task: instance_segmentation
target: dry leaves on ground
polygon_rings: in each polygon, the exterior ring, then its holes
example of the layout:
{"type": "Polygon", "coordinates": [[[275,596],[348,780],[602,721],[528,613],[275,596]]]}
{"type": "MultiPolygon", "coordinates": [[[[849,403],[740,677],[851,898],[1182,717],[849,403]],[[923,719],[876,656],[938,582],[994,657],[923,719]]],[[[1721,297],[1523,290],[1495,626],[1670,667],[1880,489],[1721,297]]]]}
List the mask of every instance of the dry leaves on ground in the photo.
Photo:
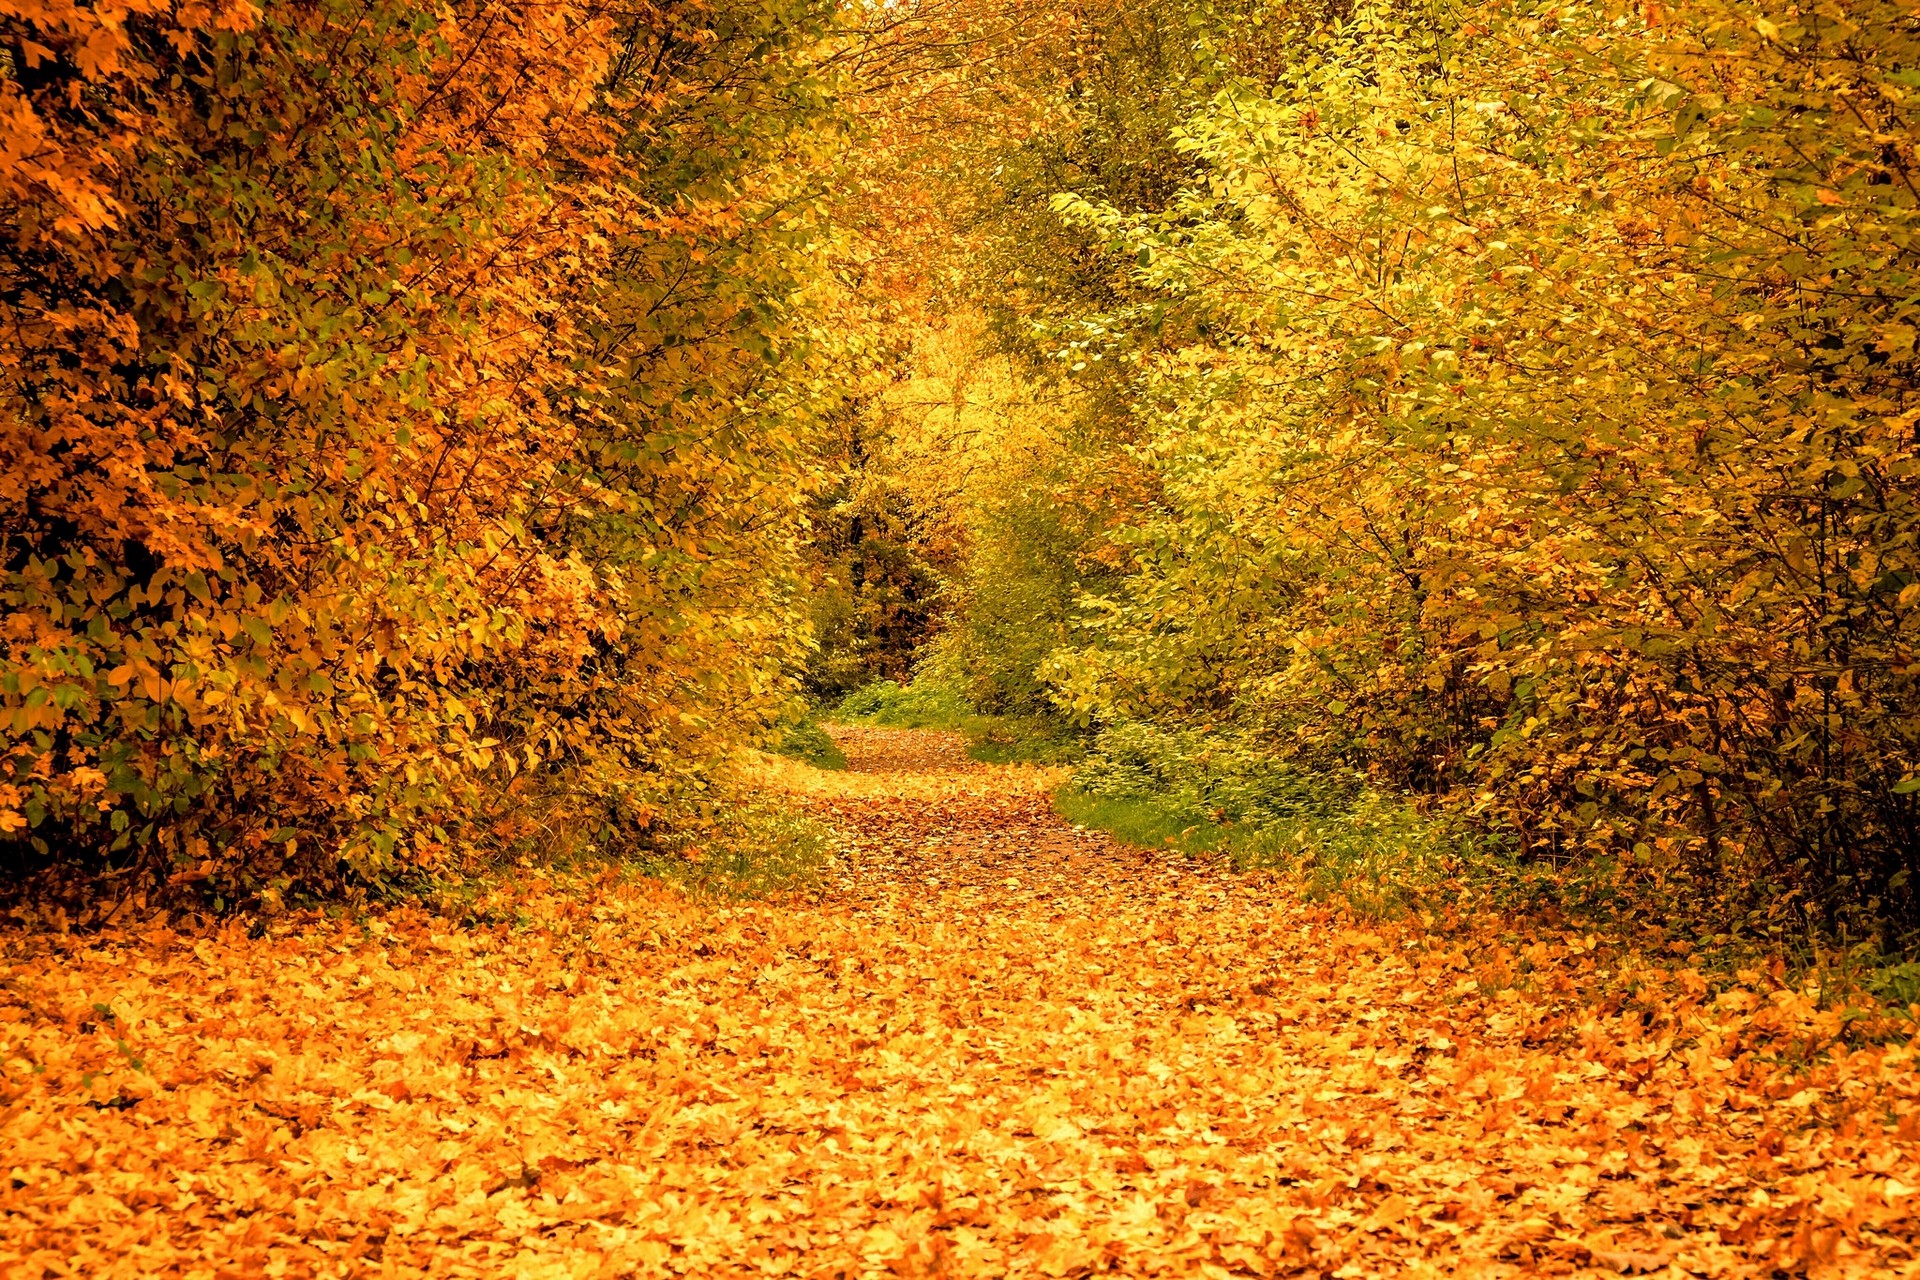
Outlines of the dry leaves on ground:
{"type": "Polygon", "coordinates": [[[1763,981],[1718,993],[1691,971],[1610,971],[1581,938],[1545,937],[1520,950],[1352,925],[1266,881],[1128,848],[1066,826],[1048,810],[1045,773],[972,766],[938,736],[864,730],[845,739],[854,770],[838,777],[770,766],[769,781],[842,829],[847,844],[817,895],[744,905],[694,901],[652,884],[528,882],[517,889],[517,922],[463,929],[417,910],[282,931],[6,937],[0,1032],[7,1182],[0,1185],[0,1258],[8,1275],[1093,1275],[1914,1274],[1920,1076],[1906,1047],[1849,1047],[1838,1014],[1763,981]]]}

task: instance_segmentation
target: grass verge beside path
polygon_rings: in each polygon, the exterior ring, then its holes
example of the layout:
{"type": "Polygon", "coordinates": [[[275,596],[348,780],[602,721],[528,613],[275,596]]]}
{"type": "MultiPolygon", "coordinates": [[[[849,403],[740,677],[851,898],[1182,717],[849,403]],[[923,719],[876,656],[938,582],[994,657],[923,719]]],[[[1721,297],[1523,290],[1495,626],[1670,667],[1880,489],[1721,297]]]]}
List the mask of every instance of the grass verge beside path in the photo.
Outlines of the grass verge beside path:
{"type": "Polygon", "coordinates": [[[1182,805],[1160,798],[1098,795],[1071,784],[1055,794],[1055,810],[1076,825],[1104,831],[1131,845],[1173,849],[1191,856],[1211,854],[1225,858],[1236,870],[1274,870],[1296,877],[1309,900],[1343,899],[1361,917],[1396,917],[1410,913],[1441,914],[1458,905],[1466,876],[1477,876],[1483,892],[1515,874],[1514,864],[1472,837],[1385,799],[1367,796],[1348,813],[1306,815],[1256,827],[1213,820],[1182,805]]]}
{"type": "Polygon", "coordinates": [[[820,769],[831,770],[845,769],[847,762],[846,757],[810,711],[809,714],[788,727],[771,749],[777,754],[798,760],[820,769]]]}
{"type": "Polygon", "coordinates": [[[1573,938],[1624,974],[1645,963],[1682,967],[1703,973],[1712,987],[1770,981],[1785,988],[1817,990],[1819,1007],[1837,1012],[1847,1029],[1846,1043],[1904,1042],[1920,1028],[1920,965],[1864,945],[1846,946],[1809,938],[1789,948],[1734,934],[1701,935],[1671,926],[1689,915],[1657,901],[1659,890],[1632,886],[1634,869],[1601,862],[1570,866],[1517,861],[1484,839],[1380,797],[1368,797],[1349,815],[1312,817],[1256,828],[1212,821],[1164,798],[1099,796],[1071,783],[1054,793],[1054,811],[1078,827],[1102,831],[1129,845],[1223,859],[1237,871],[1270,870],[1288,878],[1309,901],[1333,903],[1363,920],[1413,919],[1434,935],[1493,936],[1518,952],[1542,939],[1573,938]]]}
{"type": "Polygon", "coordinates": [[[973,709],[957,691],[923,678],[905,686],[886,680],[877,681],[848,695],[829,714],[834,722],[892,728],[933,729],[960,732],[969,739],[968,756],[982,762],[1000,764],[1060,764],[1076,762],[1084,752],[1080,740],[1059,722],[1042,716],[986,715],[973,709]]]}

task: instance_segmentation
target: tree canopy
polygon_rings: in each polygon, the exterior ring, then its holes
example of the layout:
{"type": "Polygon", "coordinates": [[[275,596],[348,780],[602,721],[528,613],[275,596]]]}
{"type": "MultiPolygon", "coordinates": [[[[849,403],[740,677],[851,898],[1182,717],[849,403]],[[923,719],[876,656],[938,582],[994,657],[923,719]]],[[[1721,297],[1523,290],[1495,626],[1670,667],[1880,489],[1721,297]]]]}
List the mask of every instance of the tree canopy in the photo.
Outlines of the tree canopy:
{"type": "Polygon", "coordinates": [[[730,753],[774,733],[797,701],[930,671],[979,711],[1037,718],[1115,751],[1218,752],[1245,775],[1363,779],[1554,865],[1610,865],[1730,920],[1908,937],[1919,927],[1920,746],[1914,119],[1920,33],[1908,8],[1878,0],[1764,11],[1724,4],[957,0],[876,6],[781,0],[51,4],[33,0],[3,17],[0,157],[0,844],[12,882],[104,874],[271,908],[288,892],[361,891],[531,848],[641,842],[710,818],[730,753]]]}

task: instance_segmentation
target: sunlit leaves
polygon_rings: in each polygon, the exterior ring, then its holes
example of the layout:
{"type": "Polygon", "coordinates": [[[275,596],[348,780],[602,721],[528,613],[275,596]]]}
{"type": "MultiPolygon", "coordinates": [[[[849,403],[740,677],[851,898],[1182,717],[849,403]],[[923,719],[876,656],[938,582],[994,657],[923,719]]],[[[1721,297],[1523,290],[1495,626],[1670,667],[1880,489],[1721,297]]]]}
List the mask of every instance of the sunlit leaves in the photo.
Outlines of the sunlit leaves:
{"type": "Polygon", "coordinates": [[[958,738],[867,729],[844,739],[855,770],[826,774],[783,764],[769,781],[845,833],[836,861],[813,894],[771,902],[703,901],[616,876],[518,880],[471,902],[463,922],[412,909],[200,932],[156,927],[71,936],[0,934],[0,1083],[9,1165],[0,1193],[0,1258],[8,1268],[136,1274],[486,1271],[524,1275],[904,1273],[1001,1276],[1460,1272],[1847,1276],[1897,1272],[1914,1249],[1920,1085],[1912,1051],[1868,1037],[1871,1021],[1761,971],[1709,977],[1678,956],[1624,955],[1572,930],[1527,939],[1360,924],[1300,903],[1286,887],[1071,829],[1047,807],[1047,773],[987,769],[963,758],[958,738]]]}
{"type": "Polygon", "coordinates": [[[5,240],[4,448],[0,826],[39,855],[76,854],[219,886],[224,900],[352,879],[379,881],[571,823],[588,838],[642,832],[710,754],[765,718],[782,697],[783,665],[802,639],[785,582],[809,471],[811,416],[839,393],[821,374],[814,331],[824,299],[815,188],[828,163],[833,85],[811,52],[834,30],[831,12],[798,2],[667,13],[581,5],[425,8],[402,1],[374,6],[135,6],[131,17],[31,5],[9,21],[35,65],[8,65],[5,240]]]}
{"type": "Polygon", "coordinates": [[[1228,84],[1176,134],[1203,174],[1162,206],[1138,210],[1062,195],[1057,214],[1104,237],[1174,316],[1154,332],[1190,334],[1138,383],[1136,401],[1172,510],[1145,512],[1128,589],[1114,597],[1093,644],[1053,663],[1063,696],[1080,712],[1195,720],[1227,713],[1313,755],[1366,763],[1394,781],[1451,792],[1526,849],[1556,857],[1629,850],[1717,887],[1760,873],[1796,891],[1739,906],[1776,929],[1853,910],[1912,926],[1909,778],[1920,731],[1912,713],[1914,468],[1912,123],[1897,72],[1914,55],[1905,11],[1872,3],[1765,29],[1705,2],[1659,12],[1457,6],[1407,24],[1392,10],[1361,7],[1269,81],[1228,84]]]}

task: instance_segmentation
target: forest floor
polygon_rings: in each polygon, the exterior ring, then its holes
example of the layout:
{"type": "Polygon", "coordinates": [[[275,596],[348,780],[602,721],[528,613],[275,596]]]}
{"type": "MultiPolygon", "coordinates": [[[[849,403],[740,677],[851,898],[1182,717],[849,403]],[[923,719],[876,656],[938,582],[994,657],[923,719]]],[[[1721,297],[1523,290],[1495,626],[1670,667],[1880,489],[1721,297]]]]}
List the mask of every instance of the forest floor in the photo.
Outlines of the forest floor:
{"type": "Polygon", "coordinates": [[[1059,820],[1047,801],[1056,774],[970,762],[955,734],[841,728],[845,773],[769,762],[763,782],[842,832],[842,848],[815,888],[782,898],[728,903],[617,875],[522,880],[489,925],[463,927],[419,909],[193,933],[0,934],[0,1271],[8,1275],[1092,1275],[1919,1274],[1920,1077],[1909,1049],[1859,1039],[1812,995],[1748,973],[1739,984],[1616,956],[1580,937],[1501,938],[1359,922],[1303,901],[1281,880],[1117,844],[1059,820]]]}

